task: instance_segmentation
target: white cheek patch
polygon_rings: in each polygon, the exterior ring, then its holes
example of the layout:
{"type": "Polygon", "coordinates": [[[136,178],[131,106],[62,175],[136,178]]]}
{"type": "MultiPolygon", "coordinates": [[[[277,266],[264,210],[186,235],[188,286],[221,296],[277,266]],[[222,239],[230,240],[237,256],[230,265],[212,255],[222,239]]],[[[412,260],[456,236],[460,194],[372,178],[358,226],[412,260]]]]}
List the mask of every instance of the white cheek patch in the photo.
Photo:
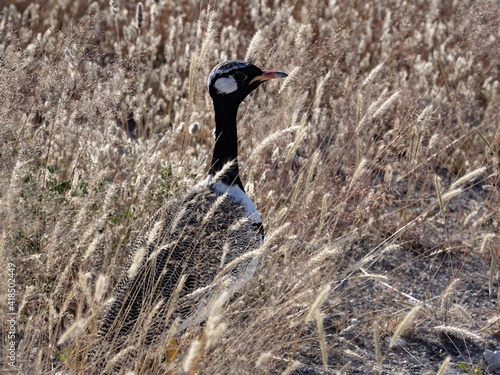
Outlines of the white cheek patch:
{"type": "Polygon", "coordinates": [[[217,79],[214,85],[215,89],[221,94],[228,94],[233,92],[237,90],[238,88],[237,82],[231,77],[222,77],[217,79]]]}

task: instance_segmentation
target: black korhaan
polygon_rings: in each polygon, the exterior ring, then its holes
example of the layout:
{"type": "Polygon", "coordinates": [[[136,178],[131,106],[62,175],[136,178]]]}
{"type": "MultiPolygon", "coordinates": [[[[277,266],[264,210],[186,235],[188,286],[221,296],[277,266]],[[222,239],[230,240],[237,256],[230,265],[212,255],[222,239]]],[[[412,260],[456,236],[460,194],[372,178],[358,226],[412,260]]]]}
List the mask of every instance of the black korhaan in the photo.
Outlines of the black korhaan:
{"type": "Polygon", "coordinates": [[[165,339],[167,332],[179,332],[204,320],[209,313],[213,299],[223,292],[228,297],[249,280],[257,267],[258,256],[239,257],[260,247],[263,241],[262,222],[255,206],[245,192],[239,175],[238,162],[237,127],[236,123],[238,108],[243,99],[265,81],[274,78],[286,77],[286,73],[263,71],[250,63],[242,61],[229,61],[217,65],[212,71],[208,79],[208,88],[213,101],[215,116],[215,143],[212,162],[207,178],[180,196],[170,201],[149,220],[131,247],[129,264],[115,290],[101,321],[99,346],[106,351],[101,350],[96,361],[102,360],[109,353],[125,347],[143,348],[165,339]]]}

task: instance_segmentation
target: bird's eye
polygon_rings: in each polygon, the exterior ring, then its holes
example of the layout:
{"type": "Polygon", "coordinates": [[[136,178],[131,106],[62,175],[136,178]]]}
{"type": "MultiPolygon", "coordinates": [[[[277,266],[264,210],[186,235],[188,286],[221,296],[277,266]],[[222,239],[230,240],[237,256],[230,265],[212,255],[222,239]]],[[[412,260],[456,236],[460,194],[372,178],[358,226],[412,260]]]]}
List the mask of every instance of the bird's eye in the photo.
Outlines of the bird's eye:
{"type": "Polygon", "coordinates": [[[235,72],[233,76],[236,81],[240,82],[246,79],[246,75],[244,73],[240,72],[235,72]]]}

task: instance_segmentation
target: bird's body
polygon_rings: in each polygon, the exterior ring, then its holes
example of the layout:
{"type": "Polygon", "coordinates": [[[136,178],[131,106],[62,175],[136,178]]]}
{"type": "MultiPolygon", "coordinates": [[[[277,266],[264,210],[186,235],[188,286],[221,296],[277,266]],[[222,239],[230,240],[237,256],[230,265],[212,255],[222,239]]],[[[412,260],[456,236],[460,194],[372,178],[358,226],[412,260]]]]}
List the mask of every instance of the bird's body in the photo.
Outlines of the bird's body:
{"type": "Polygon", "coordinates": [[[99,337],[117,349],[133,342],[134,346],[149,345],[172,328],[172,322],[176,320],[175,333],[204,320],[210,311],[212,300],[223,291],[229,296],[248,281],[256,269],[258,258],[255,251],[261,246],[263,239],[262,221],[256,207],[245,192],[239,175],[237,156],[236,114],[241,101],[264,81],[268,79],[287,76],[283,73],[262,71],[248,62],[234,61],[217,65],[209,76],[208,87],[214,103],[216,128],[215,133],[216,140],[211,168],[206,179],[176,198],[170,201],[150,218],[131,247],[129,264],[115,290],[101,322],[99,337]]]}
{"type": "Polygon", "coordinates": [[[257,257],[252,257],[242,260],[235,268],[225,269],[227,265],[241,255],[258,248],[262,241],[262,235],[253,230],[245,207],[228,193],[224,194],[216,184],[208,182],[200,184],[178,197],[170,201],[149,220],[135,241],[131,250],[130,265],[114,293],[114,300],[107,309],[101,324],[101,334],[106,334],[109,342],[116,340],[116,344],[130,336],[137,337],[143,336],[144,343],[149,345],[156,334],[155,330],[168,331],[168,324],[178,317],[179,321],[175,331],[179,332],[191,325],[198,324],[209,312],[209,303],[215,292],[225,290],[231,291],[235,290],[250,278],[257,265],[257,257]],[[158,304],[157,313],[151,317],[155,323],[150,325],[147,333],[143,331],[144,324],[136,325],[140,317],[145,318],[158,304]],[[183,274],[185,278],[175,301],[171,300],[183,274]],[[171,308],[168,321],[163,321],[171,308]]]}

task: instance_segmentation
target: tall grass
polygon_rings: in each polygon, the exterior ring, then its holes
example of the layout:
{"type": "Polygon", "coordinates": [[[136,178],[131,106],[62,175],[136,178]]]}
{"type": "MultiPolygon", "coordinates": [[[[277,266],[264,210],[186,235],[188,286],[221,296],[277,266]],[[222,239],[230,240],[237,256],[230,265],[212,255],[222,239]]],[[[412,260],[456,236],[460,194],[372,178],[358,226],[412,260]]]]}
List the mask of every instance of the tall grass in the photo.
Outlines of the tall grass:
{"type": "MultiPolygon", "coordinates": [[[[492,266],[483,270],[492,293],[498,246],[499,193],[500,99],[499,11],[495,1],[449,1],[383,2],[285,1],[197,2],[97,2],[49,0],[41,3],[25,1],[4,4],[0,16],[0,167],[1,269],[16,264],[17,369],[23,373],[42,373],[57,369],[81,372],[88,366],[103,309],[127,262],[128,248],[143,224],[163,203],[204,178],[212,152],[214,117],[205,81],[212,67],[222,60],[248,58],[259,67],[291,73],[281,85],[270,81],[241,105],[238,128],[242,179],[262,216],[268,240],[255,275],[240,292],[220,308],[213,327],[196,328],[177,338],[179,353],[174,363],[167,365],[158,349],[135,363],[136,374],[199,369],[200,373],[291,373],[302,366],[344,372],[351,362],[376,354],[356,345],[356,337],[377,338],[377,370],[383,370],[388,350],[378,336],[393,334],[401,320],[406,330],[423,325],[435,327],[434,333],[478,338],[498,331],[498,323],[477,327],[448,301],[456,301],[447,283],[433,286],[433,296],[410,292],[417,285],[430,286],[427,274],[455,256],[465,262],[479,256],[492,266]],[[212,340],[194,361],[200,342],[194,337],[204,328],[212,340]],[[415,327],[407,327],[408,304],[421,306],[415,327]],[[429,266],[423,271],[414,267],[423,262],[429,266]],[[196,122],[198,131],[188,131],[196,122]]],[[[467,278],[463,268],[457,267],[450,282],[467,278]]],[[[7,320],[7,299],[2,292],[2,321],[7,320]]],[[[7,346],[7,328],[2,324],[2,348],[7,346]]],[[[108,360],[118,359],[123,353],[111,353],[108,360]]],[[[7,276],[0,281],[6,289],[7,276]]]]}

